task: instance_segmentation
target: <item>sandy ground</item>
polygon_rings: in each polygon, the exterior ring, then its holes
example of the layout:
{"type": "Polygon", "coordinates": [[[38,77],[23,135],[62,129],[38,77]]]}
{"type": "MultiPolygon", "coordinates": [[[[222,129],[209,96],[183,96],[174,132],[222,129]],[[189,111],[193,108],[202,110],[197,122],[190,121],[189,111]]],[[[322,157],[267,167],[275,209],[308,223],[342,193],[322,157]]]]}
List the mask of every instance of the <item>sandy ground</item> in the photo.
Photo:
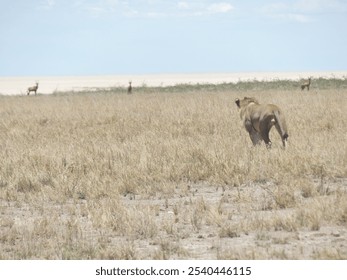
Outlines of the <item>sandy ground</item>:
{"type": "MultiPolygon", "coordinates": [[[[37,226],[37,221],[47,219],[47,215],[54,215],[60,223],[65,224],[69,219],[75,221],[81,230],[72,238],[71,242],[79,246],[84,243],[86,247],[95,248],[99,246],[107,246],[110,251],[116,252],[123,247],[130,252],[135,259],[275,259],[345,259],[347,252],[347,230],[346,226],[328,225],[323,223],[315,230],[308,228],[281,228],[287,226],[281,224],[276,230],[259,227],[255,230],[242,230],[242,224],[246,222],[259,223],[275,217],[286,220],[295,217],[296,209],[286,209],[270,210],[262,209],[267,196],[266,192],[269,182],[244,184],[238,188],[219,188],[204,183],[178,186],[174,194],[166,195],[159,195],[150,197],[138,195],[124,195],[121,202],[129,209],[156,209],[157,213],[152,221],[157,225],[164,225],[154,237],[140,238],[129,236],[116,236],[111,230],[103,229],[99,230],[93,227],[87,215],[83,215],[81,210],[88,202],[82,200],[78,203],[71,201],[64,205],[45,204],[39,207],[23,204],[20,208],[17,204],[0,200],[1,215],[5,221],[9,221],[15,214],[17,229],[25,228],[23,237],[18,238],[20,231],[10,237],[15,240],[13,244],[7,242],[2,249],[2,257],[11,258],[18,258],[18,251],[25,247],[30,251],[40,250],[41,258],[45,258],[46,254],[51,258],[58,257],[47,251],[47,246],[41,238],[44,234],[38,238],[37,243],[33,243],[32,238],[28,238],[28,232],[37,226]],[[226,228],[218,223],[218,216],[228,214],[230,226],[226,228]],[[202,202],[207,208],[197,216],[197,222],[192,220],[195,216],[194,207],[202,202]],[[69,208],[74,208],[76,217],[68,217],[69,208]],[[260,203],[251,204],[256,200],[260,203]],[[45,208],[43,212],[40,207],[45,208]]],[[[344,192],[347,188],[347,182],[344,178],[337,181],[327,181],[324,187],[332,191],[339,190],[344,192]]],[[[10,226],[4,223],[0,230],[0,234],[5,234],[10,226]]],[[[64,235],[66,228],[62,227],[59,231],[64,235]]]]}
{"type": "MultiPolygon", "coordinates": [[[[138,257],[147,259],[150,255],[155,256],[155,251],[164,246],[168,258],[178,259],[182,258],[205,259],[313,259],[328,258],[331,253],[338,252],[345,255],[347,251],[347,228],[343,226],[330,226],[322,224],[318,230],[311,230],[307,228],[283,230],[279,228],[275,230],[261,229],[246,231],[241,230],[237,227],[249,219],[256,221],[275,216],[283,218],[295,216],[295,209],[269,210],[262,209],[268,183],[252,183],[244,185],[239,188],[220,188],[206,184],[189,185],[188,192],[178,188],[175,194],[169,198],[159,197],[155,199],[149,199],[139,196],[129,199],[129,197],[124,198],[124,203],[129,207],[141,205],[145,207],[157,205],[160,210],[156,218],[156,223],[172,223],[172,233],[163,233],[166,243],[143,240],[143,247],[141,248],[141,241],[136,240],[138,248],[138,257]],[[192,227],[192,202],[203,201],[207,208],[201,219],[201,224],[198,223],[198,228],[192,227]],[[222,214],[227,212],[230,217],[230,227],[223,230],[223,226],[218,225],[217,210],[222,214]],[[183,220],[183,225],[176,227],[175,220],[183,220]],[[252,197],[260,202],[256,205],[252,204],[252,197]],[[175,209],[179,204],[179,210],[175,209]]],[[[339,182],[326,182],[326,188],[345,190],[347,186],[346,179],[339,182]]]]}
{"type": "Polygon", "coordinates": [[[0,77],[0,94],[5,95],[21,95],[25,94],[28,87],[35,85],[35,82],[39,82],[39,86],[38,93],[45,94],[49,94],[58,91],[76,91],[97,88],[122,87],[126,87],[131,80],[134,86],[169,86],[179,84],[186,84],[209,83],[213,84],[243,81],[248,80],[264,80],[283,79],[296,80],[305,79],[310,76],[314,78],[324,77],[327,78],[333,78],[331,77],[342,78],[347,77],[347,71],[338,72],[332,71],[330,72],[271,72],[227,73],[211,73],[189,74],[164,74],[142,75],[126,75],[94,76],[38,77],[0,77]]]}

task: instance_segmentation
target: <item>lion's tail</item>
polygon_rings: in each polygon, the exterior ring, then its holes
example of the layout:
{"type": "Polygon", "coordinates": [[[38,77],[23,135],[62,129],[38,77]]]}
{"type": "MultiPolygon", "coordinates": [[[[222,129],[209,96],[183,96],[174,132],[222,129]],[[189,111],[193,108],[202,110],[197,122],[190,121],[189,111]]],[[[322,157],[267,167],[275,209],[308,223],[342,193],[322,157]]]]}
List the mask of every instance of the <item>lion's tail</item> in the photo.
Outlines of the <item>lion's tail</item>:
{"type": "Polygon", "coordinates": [[[274,113],[276,123],[275,125],[278,131],[281,136],[284,146],[285,144],[285,140],[286,142],[289,135],[288,134],[286,122],[284,117],[279,110],[275,110],[274,113]]]}

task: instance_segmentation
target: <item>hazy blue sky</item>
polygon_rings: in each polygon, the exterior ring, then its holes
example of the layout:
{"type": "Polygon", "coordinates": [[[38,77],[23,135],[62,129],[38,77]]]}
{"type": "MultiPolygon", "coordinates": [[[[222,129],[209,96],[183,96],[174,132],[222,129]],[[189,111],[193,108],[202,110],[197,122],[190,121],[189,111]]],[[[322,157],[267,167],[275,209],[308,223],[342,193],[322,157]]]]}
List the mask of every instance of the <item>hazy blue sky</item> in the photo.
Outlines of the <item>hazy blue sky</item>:
{"type": "Polygon", "coordinates": [[[160,0],[0,0],[0,76],[37,75],[86,75],[217,72],[292,71],[320,71],[347,70],[347,0],[267,0],[263,1],[249,0],[195,0],[191,1],[179,0],[168,1],[160,0]]]}

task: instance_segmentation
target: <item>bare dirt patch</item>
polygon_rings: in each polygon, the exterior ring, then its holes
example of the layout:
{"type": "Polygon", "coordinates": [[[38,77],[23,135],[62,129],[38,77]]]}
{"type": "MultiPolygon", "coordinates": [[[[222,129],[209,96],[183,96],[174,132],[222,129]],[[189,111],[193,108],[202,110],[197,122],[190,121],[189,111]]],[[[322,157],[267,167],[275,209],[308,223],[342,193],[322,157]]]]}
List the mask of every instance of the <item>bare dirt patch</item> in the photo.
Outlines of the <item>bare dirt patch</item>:
{"type": "MultiPolygon", "coordinates": [[[[346,226],[347,214],[347,206],[345,202],[338,221],[329,221],[313,215],[324,216],[324,205],[332,203],[339,207],[341,203],[340,196],[347,197],[347,179],[342,179],[337,182],[326,182],[324,186],[330,193],[306,198],[297,189],[293,194],[295,207],[283,208],[274,194],[277,187],[268,182],[247,184],[237,187],[216,187],[205,183],[193,184],[181,184],[170,194],[159,193],[152,196],[144,195],[124,194],[120,199],[121,205],[128,211],[127,215],[136,217],[113,227],[97,228],[93,224],[89,210],[90,206],[87,200],[68,201],[62,205],[51,205],[44,202],[40,205],[31,205],[19,203],[9,203],[2,200],[0,204],[1,214],[1,228],[2,258],[41,258],[66,259],[85,258],[160,259],[347,259],[347,230],[346,226]],[[124,234],[117,234],[117,227],[124,228],[124,234]],[[132,228],[131,234],[127,233],[126,227],[132,228]]],[[[99,223],[107,218],[101,215],[99,223]]],[[[313,184],[318,191],[319,185],[313,184]]]]}

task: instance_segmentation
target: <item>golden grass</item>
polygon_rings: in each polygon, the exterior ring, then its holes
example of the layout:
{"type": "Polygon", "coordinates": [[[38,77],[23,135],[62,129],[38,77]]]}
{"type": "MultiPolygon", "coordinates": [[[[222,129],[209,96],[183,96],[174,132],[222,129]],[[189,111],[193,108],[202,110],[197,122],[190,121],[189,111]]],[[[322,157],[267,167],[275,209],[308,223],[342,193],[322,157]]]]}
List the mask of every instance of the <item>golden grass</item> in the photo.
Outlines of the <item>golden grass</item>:
{"type": "Polygon", "coordinates": [[[0,214],[0,259],[90,259],[233,258],[347,258],[347,248],[340,239],[346,238],[347,210],[347,149],[346,145],[347,109],[346,90],[324,90],[317,92],[285,91],[211,92],[202,90],[197,92],[116,94],[111,92],[20,97],[0,97],[0,214]],[[263,103],[275,103],[285,112],[289,131],[289,149],[281,149],[281,140],[274,130],[271,136],[273,147],[269,152],[264,146],[254,148],[241,123],[234,99],[252,95],[263,103]],[[283,232],[300,235],[299,239],[274,236],[283,232]],[[264,231],[272,235],[267,238],[259,238],[264,231]],[[270,243],[272,247],[265,250],[265,244],[270,243]],[[254,240],[261,244],[254,248],[254,240]]]}

